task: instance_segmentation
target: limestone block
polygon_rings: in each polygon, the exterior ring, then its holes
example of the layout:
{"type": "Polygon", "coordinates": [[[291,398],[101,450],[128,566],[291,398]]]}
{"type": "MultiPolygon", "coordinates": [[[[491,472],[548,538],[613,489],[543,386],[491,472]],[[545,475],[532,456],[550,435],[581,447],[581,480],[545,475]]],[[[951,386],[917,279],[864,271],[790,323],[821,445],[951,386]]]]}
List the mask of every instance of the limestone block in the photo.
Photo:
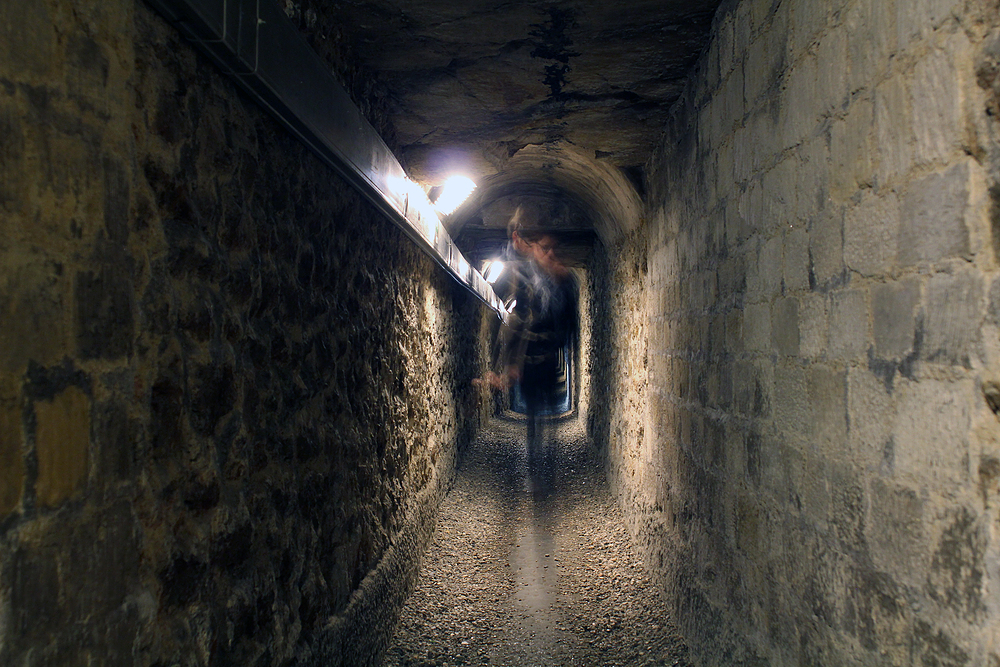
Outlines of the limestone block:
{"type": "Polygon", "coordinates": [[[722,79],[719,67],[719,60],[718,45],[715,40],[711,40],[707,46],[707,50],[703,54],[697,67],[699,72],[699,89],[695,93],[693,99],[697,104],[703,97],[708,97],[714,95],[718,90],[722,79]]]}
{"type": "Polygon", "coordinates": [[[692,310],[697,312],[704,310],[706,302],[705,284],[701,273],[695,273],[689,277],[686,282],[688,287],[687,298],[687,306],[692,310]]]}
{"type": "Polygon", "coordinates": [[[737,500],[735,522],[737,547],[755,561],[766,557],[768,546],[766,515],[756,500],[746,494],[740,494],[737,500]]]}
{"type": "Polygon", "coordinates": [[[734,181],[733,176],[733,154],[731,141],[724,141],[715,151],[716,176],[719,181],[717,184],[717,195],[722,200],[728,199],[729,195],[733,192],[734,181]]]}
{"type": "MultiPolygon", "coordinates": [[[[656,441],[662,443],[669,442],[672,432],[674,421],[675,405],[669,400],[667,395],[659,391],[652,391],[650,398],[650,425],[656,441]]],[[[668,450],[673,448],[661,445],[660,450],[668,450]]]]}
{"type": "Polygon", "coordinates": [[[902,48],[906,48],[911,40],[927,35],[939,26],[953,15],[960,15],[963,0],[913,0],[909,2],[896,4],[896,20],[898,44],[902,48]]]}
{"type": "MultiPolygon", "coordinates": [[[[25,145],[23,130],[17,111],[6,105],[0,105],[0,209],[13,213],[21,211],[25,204],[27,195],[26,178],[24,167],[25,145]]],[[[13,236],[11,232],[6,232],[4,226],[9,223],[0,221],[0,230],[5,231],[7,237],[13,236]]]]}
{"type": "MultiPolygon", "coordinates": [[[[765,173],[773,162],[780,149],[779,143],[768,139],[776,134],[777,128],[777,116],[768,106],[758,106],[757,110],[752,110],[748,101],[748,116],[745,123],[753,142],[750,155],[750,164],[753,176],[765,173]]],[[[776,95],[776,90],[771,92],[776,95]]]]}
{"type": "MultiPolygon", "coordinates": [[[[768,28],[768,21],[772,18],[773,0],[752,0],[749,4],[751,27],[752,33],[755,35],[768,28]]],[[[784,38],[780,41],[784,42],[784,38]]]]}
{"type": "Polygon", "coordinates": [[[828,466],[831,490],[831,506],[830,513],[831,533],[845,549],[863,549],[863,531],[866,507],[868,503],[863,479],[858,473],[852,462],[844,462],[828,459],[828,466]]]}
{"type": "Polygon", "coordinates": [[[70,97],[83,100],[102,111],[107,108],[107,88],[110,69],[109,58],[101,44],[85,34],[73,34],[68,38],[66,46],[66,80],[67,90],[70,97]]]}
{"type": "Polygon", "coordinates": [[[98,272],[88,271],[78,273],[74,284],[76,306],[77,344],[80,354],[86,358],[117,358],[128,354],[132,350],[135,322],[133,311],[133,294],[129,272],[129,264],[124,258],[119,263],[105,267],[98,272]]]}
{"type": "Polygon", "coordinates": [[[56,27],[44,2],[4,2],[0,7],[0,78],[15,80],[22,80],[26,77],[35,76],[48,72],[55,64],[57,42],[56,27]]]}
{"type": "Polygon", "coordinates": [[[756,107],[759,99],[774,88],[779,80],[786,66],[786,37],[782,26],[772,26],[772,28],[757,35],[751,44],[746,56],[745,67],[745,94],[748,106],[752,108],[756,107]]]}
{"type": "Polygon", "coordinates": [[[37,424],[35,436],[35,443],[38,460],[37,497],[40,504],[51,507],[55,507],[73,496],[83,488],[88,472],[90,433],[90,406],[88,397],[77,387],[70,386],[52,399],[36,402],[34,406],[37,424]]]}
{"type": "Polygon", "coordinates": [[[1000,326],[1000,277],[996,277],[990,285],[988,306],[987,313],[987,321],[992,324],[1000,326]]]}
{"type": "Polygon", "coordinates": [[[21,410],[17,403],[0,399],[0,518],[4,517],[14,510],[20,502],[24,484],[23,438],[21,410]]]}
{"type": "Polygon", "coordinates": [[[752,25],[751,12],[749,3],[740,3],[732,13],[734,20],[734,49],[735,57],[738,61],[744,57],[750,47],[751,41],[754,36],[752,25]]]}
{"type": "Polygon", "coordinates": [[[743,319],[744,347],[747,351],[766,353],[771,350],[771,325],[770,302],[750,304],[745,306],[743,319]]]}
{"type": "Polygon", "coordinates": [[[813,430],[812,442],[824,456],[840,459],[849,458],[848,437],[847,384],[845,371],[832,369],[813,364],[808,370],[808,398],[812,411],[810,422],[813,430]]]}
{"type": "Polygon", "coordinates": [[[869,192],[864,194],[857,205],[851,206],[845,211],[844,248],[845,265],[851,270],[867,276],[883,275],[892,268],[896,260],[900,223],[900,204],[895,194],[889,191],[882,197],[874,196],[869,192]]]}
{"type": "Polygon", "coordinates": [[[679,290],[677,284],[669,284],[662,289],[660,294],[662,306],[662,311],[666,317],[677,311],[682,305],[679,295],[679,290]]]}
{"type": "Polygon", "coordinates": [[[931,361],[970,366],[970,357],[974,354],[974,343],[978,338],[984,307],[982,303],[983,292],[982,275],[974,271],[964,271],[953,275],[937,273],[928,280],[924,297],[924,335],[922,357],[931,361]]]}
{"type": "Polygon", "coordinates": [[[130,195],[130,187],[129,176],[124,166],[115,160],[106,157],[104,161],[104,192],[103,203],[105,230],[110,240],[124,248],[128,241],[129,229],[130,195]]]}
{"type": "Polygon", "coordinates": [[[814,287],[824,288],[832,284],[838,284],[843,280],[844,274],[843,249],[843,210],[829,208],[814,219],[809,229],[812,283],[814,287]]]}
{"type": "Polygon", "coordinates": [[[910,170],[913,159],[912,111],[910,95],[905,78],[898,73],[876,86],[874,103],[876,144],[878,148],[876,173],[879,189],[895,183],[910,170]]]}
{"type": "Polygon", "coordinates": [[[135,473],[136,443],[139,439],[135,432],[134,422],[130,419],[126,407],[117,401],[109,404],[94,406],[92,420],[94,425],[93,436],[96,447],[94,468],[95,478],[100,486],[107,488],[113,488],[120,483],[132,481],[135,473]]]}
{"type": "MultiPolygon", "coordinates": [[[[5,588],[5,601],[10,611],[5,614],[4,625],[0,631],[4,634],[5,650],[13,653],[18,648],[33,648],[37,651],[51,641],[53,628],[66,622],[66,613],[61,601],[61,591],[58,555],[53,548],[35,547],[12,548],[5,556],[3,576],[5,588]]],[[[56,661],[65,664],[69,661],[56,661]]]]}
{"type": "Polygon", "coordinates": [[[882,359],[901,360],[907,357],[913,350],[915,331],[915,316],[917,306],[920,302],[920,284],[918,279],[910,278],[898,282],[874,285],[872,289],[872,322],[876,356],[882,359]]]}
{"type": "Polygon", "coordinates": [[[975,621],[983,617],[990,599],[987,592],[991,559],[989,555],[989,533],[982,525],[989,515],[984,516],[977,510],[967,506],[958,506],[939,513],[937,518],[942,519],[933,533],[930,564],[928,571],[926,590],[934,601],[970,621],[975,621]]]}
{"type": "Polygon", "coordinates": [[[722,101],[718,94],[707,99],[700,107],[700,112],[696,118],[697,126],[697,136],[704,142],[711,142],[715,137],[724,136],[724,132],[722,129],[725,125],[724,111],[722,101]]]}
{"type": "Polygon", "coordinates": [[[828,334],[829,328],[827,299],[823,294],[809,293],[799,296],[799,355],[806,358],[817,358],[824,354],[827,348],[828,334]]]}
{"type": "Polygon", "coordinates": [[[854,367],[848,370],[847,379],[847,407],[850,417],[849,438],[852,455],[860,469],[888,473],[892,468],[892,446],[891,442],[894,414],[894,403],[884,380],[866,369],[854,367]]]}
{"type": "Polygon", "coordinates": [[[860,187],[869,186],[873,183],[873,157],[874,152],[872,144],[873,126],[873,106],[869,99],[861,98],[852,104],[848,113],[843,120],[833,121],[830,132],[831,174],[830,194],[839,202],[852,197],[860,187]]]}
{"type": "Polygon", "coordinates": [[[745,67],[741,65],[733,69],[728,79],[725,87],[720,93],[723,103],[722,108],[727,118],[726,124],[720,128],[725,132],[717,138],[720,141],[731,135],[733,126],[741,124],[745,115],[747,105],[745,97],[745,67]]]}
{"type": "Polygon", "coordinates": [[[787,446],[780,448],[781,464],[784,475],[775,481],[773,491],[777,497],[789,497],[794,504],[788,511],[800,511],[803,519],[820,531],[826,531],[830,511],[831,493],[827,459],[812,450],[787,446]],[[783,481],[787,488],[781,487],[783,481]]]}
{"type": "Polygon", "coordinates": [[[842,290],[831,293],[830,299],[830,312],[829,346],[828,353],[830,357],[851,360],[863,356],[868,346],[869,321],[866,294],[860,290],[842,290]]]}
{"type": "Polygon", "coordinates": [[[733,389],[733,398],[737,412],[748,417],[762,417],[769,414],[773,404],[775,383],[773,366],[769,363],[756,363],[742,362],[734,364],[732,377],[733,389]]]}
{"type": "Polygon", "coordinates": [[[890,447],[885,458],[892,463],[892,468],[901,480],[912,480],[916,483],[933,485],[943,491],[942,484],[960,484],[968,480],[968,436],[970,421],[970,409],[973,404],[974,389],[972,380],[954,382],[926,379],[914,382],[901,377],[895,390],[896,406],[890,447]]]}
{"type": "Polygon", "coordinates": [[[776,367],[774,373],[774,416],[775,426],[779,433],[807,437],[812,431],[812,407],[809,401],[809,377],[805,369],[795,364],[783,364],[776,367]]]}
{"type": "Polygon", "coordinates": [[[757,285],[748,285],[751,294],[758,294],[765,298],[771,298],[781,293],[783,240],[781,236],[776,236],[765,240],[758,259],[757,274],[759,281],[757,285]]]}
{"type": "Polygon", "coordinates": [[[963,36],[948,41],[948,50],[934,50],[917,62],[912,75],[910,90],[912,97],[914,149],[914,161],[918,164],[931,164],[947,160],[949,156],[960,149],[965,128],[962,118],[962,102],[965,83],[962,73],[956,66],[956,61],[972,60],[966,55],[970,49],[967,38],[963,36]]]}
{"type": "Polygon", "coordinates": [[[734,308],[726,314],[725,333],[725,349],[730,354],[737,354],[744,350],[745,335],[744,328],[744,314],[742,310],[734,308]]]}
{"type": "Polygon", "coordinates": [[[65,279],[57,274],[56,267],[33,256],[26,256],[6,252],[3,256],[9,275],[0,274],[0,343],[0,368],[15,373],[22,373],[29,359],[45,364],[54,363],[68,351],[65,296],[65,279]]]}
{"type": "Polygon", "coordinates": [[[782,148],[788,148],[799,144],[814,131],[819,113],[816,103],[816,88],[818,76],[818,64],[814,55],[805,56],[787,71],[780,94],[779,115],[779,134],[782,148]]]}
{"type": "Polygon", "coordinates": [[[752,178],[755,172],[753,163],[754,155],[754,138],[751,129],[745,124],[739,124],[733,134],[734,158],[734,179],[737,184],[744,184],[752,178]]]}
{"type": "Polygon", "coordinates": [[[673,243],[662,245],[652,251],[649,257],[648,269],[650,282],[650,286],[656,289],[662,289],[676,275],[677,267],[676,247],[673,243]]]}
{"type": "Polygon", "coordinates": [[[706,270],[700,273],[704,284],[704,294],[705,298],[704,307],[707,309],[713,309],[719,303],[719,294],[718,273],[714,270],[706,270]]]}
{"type": "Polygon", "coordinates": [[[776,300],[772,313],[771,329],[772,335],[772,347],[776,354],[795,357],[799,355],[800,338],[798,316],[798,299],[793,296],[776,300]]]}
{"type": "Polygon", "coordinates": [[[791,34],[790,39],[793,57],[799,56],[801,52],[808,50],[818,37],[827,27],[831,10],[829,3],[810,2],[809,0],[796,0],[791,7],[791,34]]]}
{"type": "Polygon", "coordinates": [[[761,183],[755,180],[748,183],[746,187],[739,197],[739,213],[742,218],[747,230],[748,239],[753,234],[758,233],[762,225],[763,209],[763,192],[761,183]]]}
{"type": "Polygon", "coordinates": [[[796,218],[800,221],[810,221],[828,206],[829,152],[825,137],[815,137],[805,142],[797,151],[798,163],[796,184],[797,198],[797,209],[796,218]]]}
{"type": "Polygon", "coordinates": [[[970,257],[970,240],[965,218],[969,199],[969,170],[967,164],[961,163],[939,173],[935,173],[911,183],[903,197],[898,257],[901,265],[908,266],[923,262],[931,262],[953,257],[970,257]]]}
{"type": "Polygon", "coordinates": [[[847,76],[848,70],[847,47],[847,29],[842,25],[831,29],[823,35],[817,48],[817,59],[819,64],[816,91],[816,100],[821,115],[837,112],[843,108],[847,101],[847,76]]]}
{"type": "Polygon", "coordinates": [[[783,266],[783,284],[786,291],[793,291],[807,290],[809,286],[809,239],[808,234],[804,228],[797,228],[789,227],[784,233],[783,266]]]}
{"type": "Polygon", "coordinates": [[[718,272],[718,279],[719,289],[724,298],[731,298],[741,296],[745,293],[747,282],[746,260],[745,255],[730,253],[729,257],[720,264],[718,272]]]}
{"type": "Polygon", "coordinates": [[[777,164],[765,174],[762,183],[764,200],[763,207],[766,233],[771,233],[775,230],[784,230],[794,218],[797,207],[797,192],[795,187],[797,176],[798,161],[792,157],[788,157],[777,164]]]}
{"type": "MultiPolygon", "coordinates": [[[[30,229],[39,239],[52,237],[43,235],[57,234],[65,238],[71,237],[71,230],[66,217],[89,215],[92,206],[99,205],[99,193],[92,188],[99,182],[101,171],[101,128],[81,120],[68,113],[63,113],[64,101],[59,95],[44,89],[39,94],[26,97],[30,103],[25,126],[25,166],[28,170],[27,177],[37,179],[38,190],[44,197],[53,196],[48,213],[38,221],[44,224],[30,229]],[[27,121],[44,128],[44,132],[29,131],[27,121]],[[39,168],[44,155],[44,170],[39,168]]],[[[77,225],[86,222],[78,218],[77,225]]]]}
{"type": "Polygon", "coordinates": [[[895,14],[892,4],[879,0],[861,0],[848,8],[844,21],[848,32],[848,54],[850,61],[850,90],[853,92],[872,87],[873,83],[887,68],[896,43],[895,14]]]}
{"type": "Polygon", "coordinates": [[[733,67],[735,61],[733,48],[735,37],[734,33],[733,14],[728,14],[725,19],[720,25],[715,38],[719,54],[719,66],[721,75],[724,79],[733,67]]]}
{"type": "MultiPolygon", "coordinates": [[[[138,584],[139,562],[143,555],[142,545],[138,543],[135,518],[127,504],[122,502],[88,515],[87,519],[74,525],[71,534],[58,537],[64,544],[67,558],[61,562],[60,573],[62,598],[70,618],[81,619],[91,616],[114,620],[121,618],[119,609],[138,584]]],[[[135,627],[125,630],[121,639],[125,649],[119,655],[131,657],[131,649],[135,636],[135,627]]],[[[112,620],[108,623],[113,627],[119,625],[112,620]]],[[[117,633],[113,630],[110,634],[113,639],[117,633]]],[[[123,648],[120,644],[112,647],[119,649],[123,648]]]]}

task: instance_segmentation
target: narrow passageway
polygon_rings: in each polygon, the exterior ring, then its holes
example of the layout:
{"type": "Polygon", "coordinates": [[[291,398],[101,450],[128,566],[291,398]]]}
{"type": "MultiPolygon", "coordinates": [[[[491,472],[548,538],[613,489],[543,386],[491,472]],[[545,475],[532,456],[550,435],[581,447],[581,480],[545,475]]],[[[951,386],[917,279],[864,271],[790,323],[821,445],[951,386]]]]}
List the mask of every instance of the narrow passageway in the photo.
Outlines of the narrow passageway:
{"type": "Polygon", "coordinates": [[[0,667],[368,667],[376,665],[696,665],[700,667],[907,666],[1000,667],[1000,0],[637,0],[624,11],[604,0],[0,0],[0,667]],[[529,466],[523,420],[493,416],[497,403],[487,386],[549,377],[557,347],[574,418],[553,421],[548,458],[529,466]]]}
{"type": "Polygon", "coordinates": [[[621,513],[611,496],[580,419],[553,420],[547,450],[534,465],[528,465],[524,441],[524,422],[514,416],[495,420],[466,452],[452,487],[442,505],[431,545],[423,557],[415,590],[402,611],[397,631],[385,662],[388,666],[452,665],[687,665],[686,648],[673,627],[670,610],[660,599],[632,549],[621,513]]]}

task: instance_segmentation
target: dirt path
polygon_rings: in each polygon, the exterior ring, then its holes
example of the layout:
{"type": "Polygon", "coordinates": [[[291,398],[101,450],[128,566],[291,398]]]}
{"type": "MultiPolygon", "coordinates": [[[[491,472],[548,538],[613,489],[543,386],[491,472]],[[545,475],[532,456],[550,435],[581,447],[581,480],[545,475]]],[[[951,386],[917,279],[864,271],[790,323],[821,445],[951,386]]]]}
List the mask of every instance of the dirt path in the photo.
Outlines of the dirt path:
{"type": "Polygon", "coordinates": [[[385,660],[388,666],[501,665],[687,665],[685,647],[673,627],[669,613],[633,554],[620,512],[609,494],[599,465],[592,459],[578,419],[553,425],[549,448],[529,467],[524,445],[524,423],[514,420],[495,420],[465,457],[453,487],[442,506],[432,545],[424,557],[416,589],[402,612],[396,636],[385,660]]]}

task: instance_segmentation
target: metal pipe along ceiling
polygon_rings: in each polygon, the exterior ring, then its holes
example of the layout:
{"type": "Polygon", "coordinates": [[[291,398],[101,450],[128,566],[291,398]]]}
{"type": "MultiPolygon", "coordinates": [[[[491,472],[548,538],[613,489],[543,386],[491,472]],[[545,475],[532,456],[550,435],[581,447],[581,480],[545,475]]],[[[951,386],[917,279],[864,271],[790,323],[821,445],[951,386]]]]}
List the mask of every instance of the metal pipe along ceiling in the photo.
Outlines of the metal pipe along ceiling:
{"type": "Polygon", "coordinates": [[[480,273],[471,266],[451,239],[423,189],[406,175],[401,165],[323,62],[273,0],[147,0],[161,14],[326,163],[338,171],[410,237],[422,249],[501,317],[505,314],[502,303],[480,273]]]}

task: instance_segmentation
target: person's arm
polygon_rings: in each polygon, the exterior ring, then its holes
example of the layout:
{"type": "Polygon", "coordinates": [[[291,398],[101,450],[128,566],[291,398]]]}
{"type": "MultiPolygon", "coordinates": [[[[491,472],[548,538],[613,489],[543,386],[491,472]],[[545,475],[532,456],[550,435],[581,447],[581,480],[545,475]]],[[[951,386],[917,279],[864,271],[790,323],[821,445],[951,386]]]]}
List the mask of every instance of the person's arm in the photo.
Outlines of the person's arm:
{"type": "Polygon", "coordinates": [[[472,381],[477,386],[488,386],[498,390],[504,390],[520,379],[521,369],[526,343],[524,336],[527,320],[530,316],[530,292],[524,277],[523,268],[512,262],[504,271],[505,279],[502,289],[508,295],[513,295],[514,307],[499,327],[495,340],[491,358],[493,367],[500,372],[488,371],[482,379],[478,378],[472,381]]]}

